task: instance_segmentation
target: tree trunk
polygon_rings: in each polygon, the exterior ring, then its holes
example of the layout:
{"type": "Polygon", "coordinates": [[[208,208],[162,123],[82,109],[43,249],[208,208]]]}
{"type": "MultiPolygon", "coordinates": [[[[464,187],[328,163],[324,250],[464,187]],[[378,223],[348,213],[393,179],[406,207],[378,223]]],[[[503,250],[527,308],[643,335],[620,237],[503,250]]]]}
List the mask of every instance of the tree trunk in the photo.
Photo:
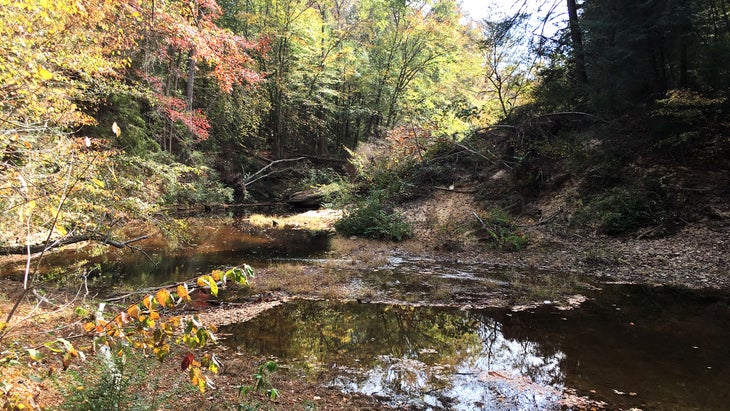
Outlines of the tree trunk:
{"type": "Polygon", "coordinates": [[[569,24],[572,44],[573,44],[574,53],[575,73],[576,79],[579,84],[587,84],[588,81],[585,64],[585,57],[582,40],[582,34],[579,25],[576,0],[567,0],[567,4],[569,19],[569,24]]]}
{"type": "Polygon", "coordinates": [[[186,92],[186,96],[187,110],[192,112],[193,106],[194,77],[195,75],[195,50],[192,48],[189,52],[188,63],[187,83],[186,92]]]}

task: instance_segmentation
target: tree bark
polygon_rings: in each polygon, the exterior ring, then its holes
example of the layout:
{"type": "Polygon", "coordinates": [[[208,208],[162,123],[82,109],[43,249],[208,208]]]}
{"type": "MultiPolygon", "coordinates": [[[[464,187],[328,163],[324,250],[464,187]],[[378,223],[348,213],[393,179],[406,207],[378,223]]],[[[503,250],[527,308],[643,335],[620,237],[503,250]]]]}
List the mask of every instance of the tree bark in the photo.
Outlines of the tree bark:
{"type": "Polygon", "coordinates": [[[194,77],[195,75],[195,49],[192,49],[189,51],[188,64],[187,82],[186,89],[186,96],[187,110],[192,112],[193,106],[194,77]]]}
{"type": "Polygon", "coordinates": [[[578,8],[575,0],[567,0],[567,6],[569,18],[569,23],[572,45],[573,43],[574,54],[575,74],[577,82],[584,85],[588,83],[587,74],[585,64],[585,57],[582,39],[582,33],[580,29],[577,11],[578,8]]]}

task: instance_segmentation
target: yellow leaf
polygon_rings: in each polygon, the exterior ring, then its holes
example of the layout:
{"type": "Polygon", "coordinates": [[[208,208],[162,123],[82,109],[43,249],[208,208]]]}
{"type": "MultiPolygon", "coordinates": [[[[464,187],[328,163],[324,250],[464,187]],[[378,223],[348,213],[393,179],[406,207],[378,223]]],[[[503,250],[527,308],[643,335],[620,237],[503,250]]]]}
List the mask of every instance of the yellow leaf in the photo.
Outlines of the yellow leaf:
{"type": "Polygon", "coordinates": [[[158,320],[160,317],[159,313],[156,311],[150,311],[149,316],[150,319],[153,320],[158,320]]]}
{"type": "Polygon", "coordinates": [[[163,289],[161,289],[156,293],[155,298],[160,305],[164,307],[168,305],[171,299],[171,295],[170,294],[167,290],[163,289]]]}
{"type": "Polygon", "coordinates": [[[100,188],[105,188],[105,183],[102,181],[96,178],[92,178],[92,182],[97,186],[100,188]]]}
{"type": "Polygon", "coordinates": [[[38,75],[41,79],[45,81],[49,80],[53,78],[53,73],[52,73],[44,68],[42,67],[38,69],[38,75]]]}
{"type": "Polygon", "coordinates": [[[197,278],[196,282],[198,286],[203,287],[207,285],[207,283],[204,277],[205,276],[201,276],[197,278]]]}
{"type": "Polygon", "coordinates": [[[90,332],[96,329],[96,324],[93,322],[89,322],[85,324],[84,324],[83,328],[85,332],[90,332]]]}
{"type": "Polygon", "coordinates": [[[177,286],[177,290],[178,297],[186,301],[191,301],[191,297],[189,295],[187,288],[187,286],[183,284],[177,286]]]}

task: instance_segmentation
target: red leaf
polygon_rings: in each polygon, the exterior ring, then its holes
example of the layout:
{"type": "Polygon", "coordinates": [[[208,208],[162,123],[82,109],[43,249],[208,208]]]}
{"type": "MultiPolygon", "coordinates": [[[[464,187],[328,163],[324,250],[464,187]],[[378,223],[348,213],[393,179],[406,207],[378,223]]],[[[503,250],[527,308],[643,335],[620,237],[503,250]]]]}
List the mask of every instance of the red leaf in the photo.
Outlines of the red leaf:
{"type": "Polygon", "coordinates": [[[188,369],[193,362],[194,360],[194,355],[191,353],[187,353],[183,359],[181,363],[181,371],[188,369]]]}

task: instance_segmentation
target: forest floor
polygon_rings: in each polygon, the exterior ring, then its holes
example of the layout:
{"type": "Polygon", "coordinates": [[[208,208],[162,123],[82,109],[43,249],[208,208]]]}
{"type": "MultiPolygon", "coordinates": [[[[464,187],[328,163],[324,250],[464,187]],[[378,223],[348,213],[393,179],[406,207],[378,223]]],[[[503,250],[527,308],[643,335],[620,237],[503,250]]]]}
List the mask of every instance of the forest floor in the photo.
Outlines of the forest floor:
{"type": "Polygon", "coordinates": [[[505,252],[491,248],[471,238],[471,232],[459,229],[468,221],[477,219],[473,214],[483,212],[470,195],[454,192],[436,191],[433,196],[404,206],[402,212],[413,226],[415,234],[413,239],[393,246],[420,253],[440,255],[461,260],[474,260],[492,264],[578,274],[601,281],[657,285],[681,286],[695,289],[712,288],[725,289],[730,287],[730,205],[718,213],[724,217],[705,220],[686,225],[669,237],[641,238],[641,233],[633,236],[613,237],[570,229],[564,221],[565,214],[560,207],[553,204],[544,204],[543,220],[518,216],[517,223],[530,240],[526,249],[515,252],[505,252]]]}

